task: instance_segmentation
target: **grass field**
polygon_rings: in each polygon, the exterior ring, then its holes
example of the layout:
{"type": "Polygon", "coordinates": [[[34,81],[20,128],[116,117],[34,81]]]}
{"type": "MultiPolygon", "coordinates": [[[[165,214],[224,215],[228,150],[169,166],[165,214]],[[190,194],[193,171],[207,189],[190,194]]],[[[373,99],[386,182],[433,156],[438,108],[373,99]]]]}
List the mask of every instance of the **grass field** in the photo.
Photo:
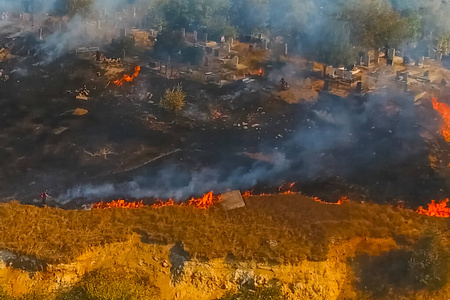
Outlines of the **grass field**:
{"type": "MultiPolygon", "coordinates": [[[[65,210],[49,207],[42,208],[24,205],[14,202],[0,204],[0,249],[37,259],[44,264],[68,264],[78,259],[84,254],[97,248],[129,241],[131,236],[139,237],[139,244],[134,251],[141,254],[145,245],[169,248],[179,242],[193,261],[205,262],[228,258],[238,262],[252,262],[281,267],[291,265],[330,261],[330,250],[336,257],[336,247],[354,239],[362,240],[355,249],[363,254],[374,245],[368,243],[364,244],[364,239],[392,240],[403,252],[390,254],[380,260],[355,254],[355,261],[344,268],[352,268],[359,281],[348,283],[349,287],[364,283],[368,274],[373,274],[374,278],[385,276],[376,265],[390,264],[401,256],[421,260],[424,253],[433,251],[427,244],[415,255],[412,250],[426,231],[439,232],[443,248],[448,246],[447,219],[422,216],[413,211],[392,206],[346,202],[341,205],[325,204],[300,194],[278,195],[245,197],[246,207],[226,212],[218,206],[205,210],[184,206],[176,206],[153,209],[149,207],[134,209],[121,209],[65,210]]],[[[98,270],[93,273],[89,273],[71,290],[60,295],[60,299],[88,299],[92,298],[73,298],[74,293],[86,293],[95,285],[103,286],[100,281],[111,282],[110,272],[103,273],[98,270]]],[[[122,272],[135,289],[137,294],[151,291],[150,295],[158,295],[152,281],[144,283],[149,289],[140,290],[140,279],[122,272]]],[[[374,288],[364,292],[385,295],[386,291],[374,288]]],[[[118,292],[132,290],[125,286],[117,285],[118,292]]],[[[406,289],[411,289],[410,285],[402,282],[406,289]]],[[[236,295],[248,295],[247,290],[236,295]]],[[[232,294],[228,293],[226,299],[232,299],[232,294]]],[[[159,275],[152,275],[156,281],[159,275]]],[[[442,257],[436,254],[435,260],[442,257]]],[[[93,295],[94,299],[103,299],[93,295]]],[[[393,274],[397,276],[397,269],[393,274]]]]}

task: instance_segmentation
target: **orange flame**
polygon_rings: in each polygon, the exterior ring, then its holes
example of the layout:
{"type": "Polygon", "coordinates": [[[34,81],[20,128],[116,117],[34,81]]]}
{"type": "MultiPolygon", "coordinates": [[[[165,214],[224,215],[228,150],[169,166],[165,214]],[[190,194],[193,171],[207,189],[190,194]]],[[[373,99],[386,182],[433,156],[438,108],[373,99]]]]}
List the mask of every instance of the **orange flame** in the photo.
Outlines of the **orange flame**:
{"type": "Polygon", "coordinates": [[[193,206],[200,209],[206,209],[214,205],[215,203],[214,198],[212,190],[211,192],[207,193],[200,198],[190,198],[192,199],[188,201],[186,205],[191,206],[193,206]]]}
{"type": "Polygon", "coordinates": [[[450,217],[450,209],[447,205],[449,201],[448,197],[447,199],[443,200],[441,200],[437,203],[435,200],[431,200],[431,203],[429,204],[427,209],[424,209],[422,206],[418,208],[417,212],[420,214],[429,216],[442,217],[450,217]]]}
{"type": "MultiPolygon", "coordinates": [[[[217,197],[214,197],[213,192],[214,191],[211,191],[199,198],[191,198],[188,202],[182,203],[181,202],[180,206],[192,206],[199,209],[207,209],[213,206],[217,201],[217,197]]],[[[169,201],[164,202],[160,200],[158,200],[154,205],[153,203],[152,208],[156,208],[154,209],[165,207],[178,205],[171,199],[167,200],[169,201]]]]}
{"type": "Polygon", "coordinates": [[[164,207],[174,206],[175,204],[175,202],[171,199],[169,199],[169,200],[165,202],[160,200],[157,200],[151,207],[155,209],[159,208],[164,207]]]}
{"type": "Polygon", "coordinates": [[[441,133],[447,142],[450,142],[450,106],[444,103],[441,103],[437,102],[437,98],[433,97],[432,99],[433,109],[437,110],[440,113],[441,117],[442,115],[443,123],[441,127],[441,133]]]}
{"type": "Polygon", "coordinates": [[[117,208],[124,208],[131,209],[144,207],[143,201],[133,202],[127,202],[122,199],[118,199],[120,200],[115,200],[111,202],[107,203],[103,202],[100,202],[93,204],[92,208],[94,209],[98,209],[117,208]]]}
{"type": "Polygon", "coordinates": [[[116,80],[113,82],[116,86],[120,86],[124,83],[126,82],[130,82],[139,75],[140,69],[141,69],[140,66],[136,66],[135,69],[134,73],[131,76],[127,75],[123,75],[123,78],[118,80],[116,80]]]}
{"type": "Polygon", "coordinates": [[[317,197],[313,197],[313,199],[317,202],[324,204],[333,205],[341,205],[346,202],[347,202],[351,201],[346,197],[342,197],[335,203],[330,202],[326,202],[317,197]]]}

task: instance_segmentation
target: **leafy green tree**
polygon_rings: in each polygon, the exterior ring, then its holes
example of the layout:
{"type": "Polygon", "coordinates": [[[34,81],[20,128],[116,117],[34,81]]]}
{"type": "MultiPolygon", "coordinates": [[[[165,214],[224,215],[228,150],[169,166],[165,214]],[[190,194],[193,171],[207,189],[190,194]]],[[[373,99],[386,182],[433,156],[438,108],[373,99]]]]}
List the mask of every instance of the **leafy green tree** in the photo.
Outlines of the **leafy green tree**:
{"type": "Polygon", "coordinates": [[[153,49],[155,54],[158,58],[166,60],[169,56],[173,58],[185,47],[184,41],[180,31],[172,31],[164,30],[159,33],[153,49]]]}
{"type": "Polygon", "coordinates": [[[81,15],[83,18],[87,18],[87,17],[90,12],[93,1],[91,0],[69,0],[68,5],[68,9],[69,15],[73,16],[77,14],[81,15]]]}

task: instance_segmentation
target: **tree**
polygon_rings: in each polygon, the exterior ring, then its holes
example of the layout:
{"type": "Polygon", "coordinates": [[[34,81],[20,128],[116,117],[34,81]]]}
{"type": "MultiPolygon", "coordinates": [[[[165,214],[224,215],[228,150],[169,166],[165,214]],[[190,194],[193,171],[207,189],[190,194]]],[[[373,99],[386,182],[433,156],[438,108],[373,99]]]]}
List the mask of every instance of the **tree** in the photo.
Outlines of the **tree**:
{"type": "Polygon", "coordinates": [[[315,25],[318,33],[320,31],[320,35],[314,33],[307,34],[302,37],[303,42],[301,48],[304,55],[309,59],[319,62],[323,64],[323,74],[325,77],[327,68],[330,65],[337,67],[342,65],[347,67],[354,62],[355,55],[354,54],[354,47],[351,45],[347,27],[344,23],[337,20],[332,20],[315,25]]]}
{"type": "Polygon", "coordinates": [[[176,111],[180,110],[184,107],[185,103],[186,93],[182,90],[182,86],[180,85],[176,85],[178,86],[166,90],[164,96],[160,99],[160,104],[164,109],[176,111]]]}
{"type": "Polygon", "coordinates": [[[379,48],[384,46],[391,47],[396,47],[415,36],[415,31],[411,29],[411,24],[417,24],[415,17],[410,19],[403,17],[397,12],[393,10],[390,4],[387,0],[353,0],[344,2],[342,11],[340,15],[340,20],[349,24],[351,32],[351,42],[355,45],[365,50],[374,49],[377,57],[379,48]]]}
{"type": "Polygon", "coordinates": [[[154,47],[154,51],[155,55],[161,59],[168,59],[168,57],[175,57],[185,46],[183,38],[180,31],[173,31],[164,30],[158,34],[154,47]]]}
{"type": "Polygon", "coordinates": [[[93,1],[91,0],[70,0],[68,3],[68,9],[69,15],[73,16],[77,14],[81,15],[84,19],[86,19],[90,11],[93,1]]]}

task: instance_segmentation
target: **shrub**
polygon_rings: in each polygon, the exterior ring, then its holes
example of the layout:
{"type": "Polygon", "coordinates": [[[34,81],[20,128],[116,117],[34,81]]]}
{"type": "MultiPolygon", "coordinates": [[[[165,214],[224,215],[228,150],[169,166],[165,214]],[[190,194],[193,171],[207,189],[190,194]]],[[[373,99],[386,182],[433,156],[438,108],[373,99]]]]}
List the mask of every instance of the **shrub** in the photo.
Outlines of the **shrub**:
{"type": "Polygon", "coordinates": [[[173,110],[175,111],[180,110],[184,107],[185,103],[186,94],[185,93],[182,89],[182,85],[177,85],[177,86],[171,89],[167,89],[165,92],[164,96],[161,98],[160,103],[161,106],[168,110],[173,110]]]}
{"type": "Polygon", "coordinates": [[[282,291],[280,286],[276,285],[272,285],[267,287],[258,287],[254,289],[243,288],[236,293],[228,293],[223,297],[219,300],[280,300],[284,299],[282,291]]]}
{"type": "Polygon", "coordinates": [[[77,283],[76,286],[69,291],[61,293],[57,296],[56,300],[75,300],[80,299],[87,300],[105,300],[116,299],[129,300],[152,299],[159,299],[159,290],[155,287],[145,278],[136,274],[127,273],[111,272],[107,270],[96,270],[85,275],[80,282],[77,283]]]}
{"type": "Polygon", "coordinates": [[[432,290],[436,290],[441,288],[446,284],[448,275],[448,254],[442,245],[438,233],[434,232],[428,232],[425,236],[420,239],[413,249],[409,264],[410,274],[417,287],[415,288],[426,288],[432,290]]]}

